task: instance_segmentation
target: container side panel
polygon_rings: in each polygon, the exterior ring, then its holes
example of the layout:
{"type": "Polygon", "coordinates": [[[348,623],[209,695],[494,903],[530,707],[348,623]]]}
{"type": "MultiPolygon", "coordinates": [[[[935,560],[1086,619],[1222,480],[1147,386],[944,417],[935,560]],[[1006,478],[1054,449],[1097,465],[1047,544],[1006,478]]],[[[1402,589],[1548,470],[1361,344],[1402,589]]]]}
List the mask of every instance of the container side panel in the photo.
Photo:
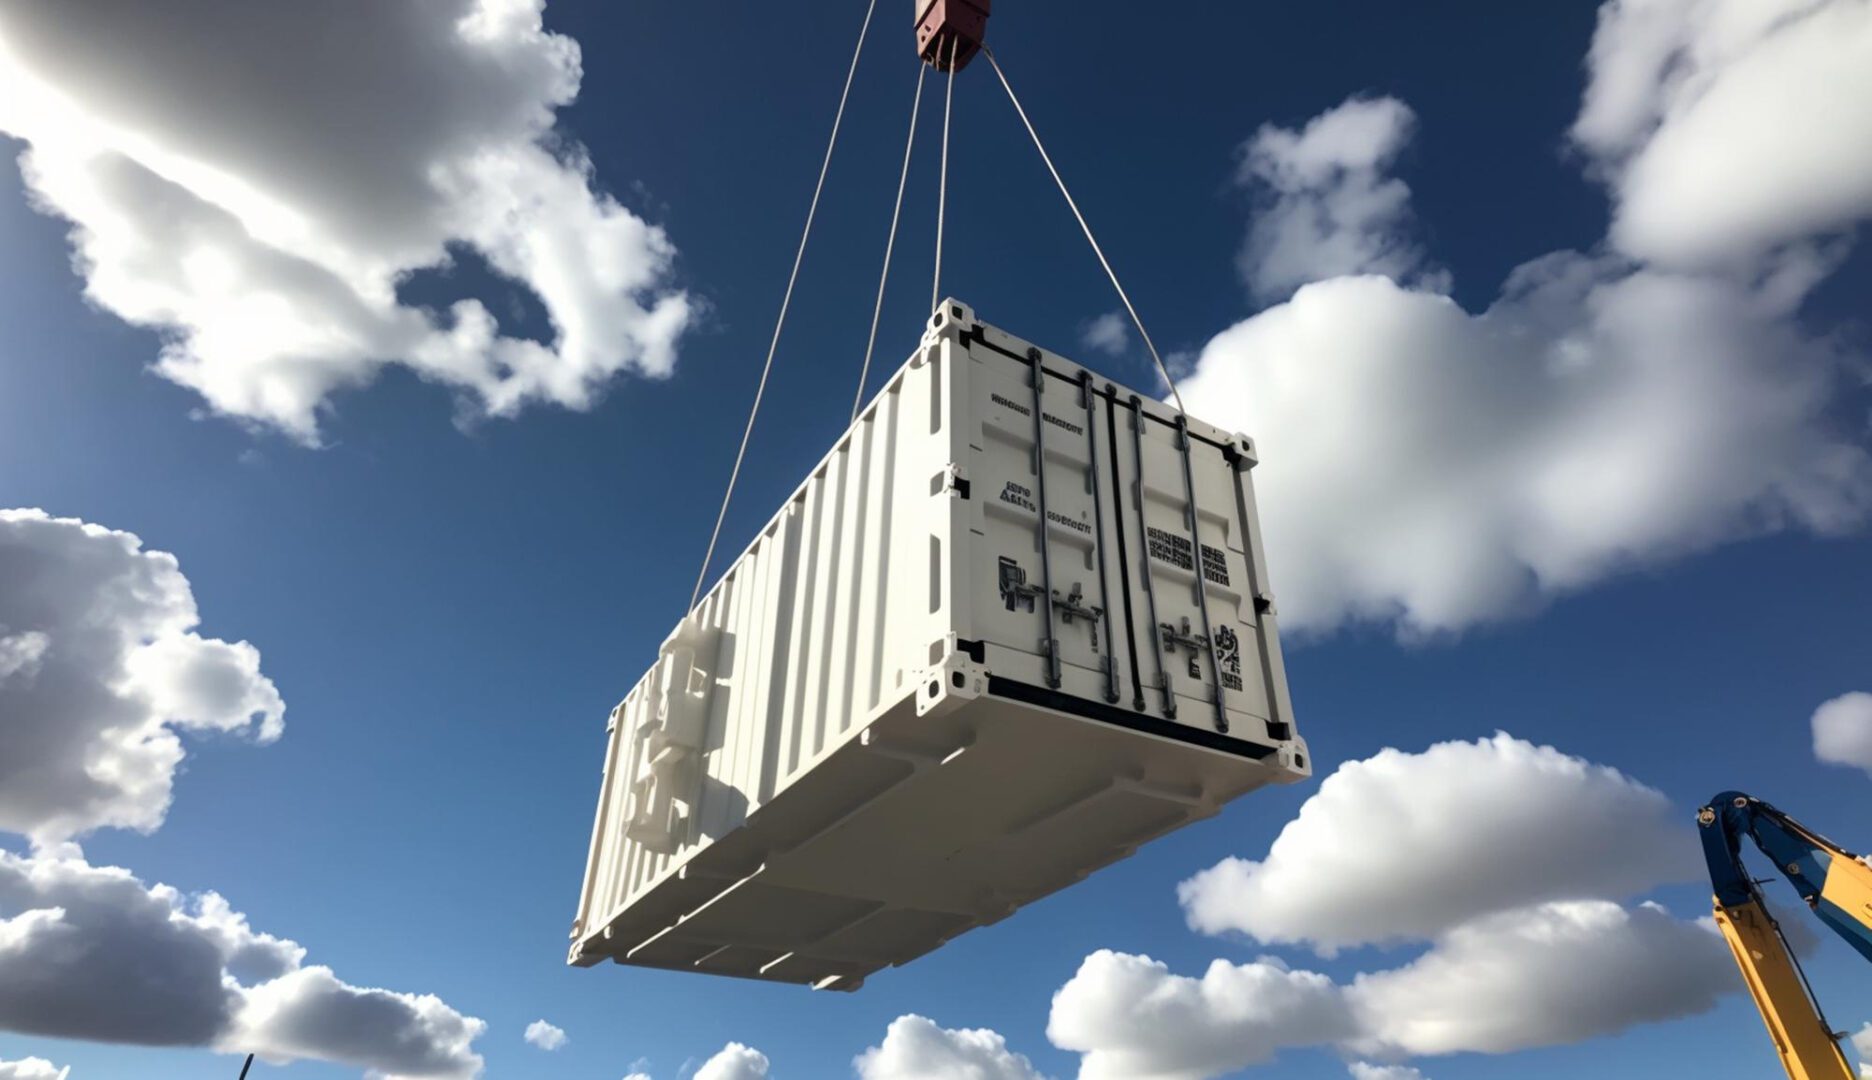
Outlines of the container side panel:
{"type": "Polygon", "coordinates": [[[881,400],[878,407],[879,420],[885,427],[883,459],[879,471],[881,522],[878,540],[878,562],[875,573],[876,592],[865,639],[871,658],[860,671],[867,682],[865,693],[868,713],[880,707],[885,690],[885,667],[888,654],[886,637],[889,620],[890,589],[896,528],[898,448],[901,425],[901,387],[902,375],[892,382],[892,391],[881,400]]]}
{"type": "Polygon", "coordinates": [[[757,731],[759,742],[760,782],[753,801],[763,805],[772,798],[778,784],[780,756],[784,748],[784,732],[787,721],[786,691],[799,624],[798,571],[805,517],[803,510],[804,498],[800,496],[789,506],[782,525],[783,544],[773,570],[778,583],[770,644],[763,676],[766,682],[765,705],[757,731]]]}
{"type": "Polygon", "coordinates": [[[848,437],[847,473],[842,516],[845,523],[840,558],[836,561],[838,601],[834,611],[827,690],[819,725],[820,737],[815,747],[815,754],[844,730],[853,707],[854,659],[861,599],[872,553],[867,549],[868,487],[872,430],[869,422],[858,424],[848,437]]]}
{"type": "Polygon", "coordinates": [[[839,561],[844,543],[844,491],[849,451],[834,451],[820,478],[820,515],[824,523],[811,569],[815,584],[812,620],[807,627],[807,653],[804,677],[801,681],[801,710],[799,714],[799,735],[788,777],[795,774],[801,762],[811,760],[825,736],[827,680],[835,656],[833,642],[838,629],[833,625],[839,616],[839,579],[842,575],[839,561]]]}
{"type": "Polygon", "coordinates": [[[783,785],[797,767],[800,731],[804,728],[808,674],[814,650],[810,638],[820,602],[817,577],[823,546],[822,526],[825,513],[825,489],[821,475],[817,474],[807,483],[801,515],[801,540],[796,557],[792,562],[792,574],[796,580],[795,617],[788,634],[791,650],[786,670],[780,724],[777,780],[783,785]]]}
{"type": "Polygon", "coordinates": [[[835,734],[842,737],[872,706],[873,667],[877,656],[877,635],[875,621],[883,562],[886,556],[881,539],[888,527],[889,508],[885,503],[884,454],[881,445],[889,436],[880,407],[875,405],[860,422],[863,451],[859,483],[860,507],[854,558],[856,579],[849,615],[847,638],[850,643],[850,663],[844,666],[842,683],[846,707],[837,718],[839,726],[835,734]]]}

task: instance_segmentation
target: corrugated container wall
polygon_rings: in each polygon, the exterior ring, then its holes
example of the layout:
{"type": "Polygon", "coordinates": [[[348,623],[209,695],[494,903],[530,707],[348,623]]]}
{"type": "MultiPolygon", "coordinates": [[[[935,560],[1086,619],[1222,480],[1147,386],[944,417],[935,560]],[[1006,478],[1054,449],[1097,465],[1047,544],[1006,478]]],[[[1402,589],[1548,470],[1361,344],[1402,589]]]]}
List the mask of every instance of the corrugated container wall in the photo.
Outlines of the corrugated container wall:
{"type": "Polygon", "coordinates": [[[603,960],[855,989],[871,971],[910,960],[969,928],[990,923],[1256,788],[1308,776],[1307,750],[1294,728],[1253,499],[1254,446],[982,323],[953,299],[939,306],[918,350],[663,646],[657,661],[611,714],[604,774],[569,960],[583,966],[603,960]]]}

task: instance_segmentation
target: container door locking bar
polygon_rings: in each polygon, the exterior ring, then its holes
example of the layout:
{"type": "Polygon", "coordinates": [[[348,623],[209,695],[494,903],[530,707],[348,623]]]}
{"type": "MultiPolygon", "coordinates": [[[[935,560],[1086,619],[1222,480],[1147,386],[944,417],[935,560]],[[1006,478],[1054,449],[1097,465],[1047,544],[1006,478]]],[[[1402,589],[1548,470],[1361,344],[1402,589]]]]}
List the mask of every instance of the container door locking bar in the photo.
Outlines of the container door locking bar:
{"type": "Polygon", "coordinates": [[[1054,624],[1054,598],[1049,551],[1044,442],[1043,400],[1045,377],[1040,349],[1030,347],[1027,352],[1030,369],[1034,431],[1034,465],[1036,477],[1036,491],[1038,540],[1042,574],[1039,596],[1044,617],[1044,637],[1040,645],[1047,658],[1047,685],[1054,690],[1062,686],[1061,662],[1054,624]]]}
{"type": "MultiPolygon", "coordinates": [[[[1229,728],[1221,682],[1222,668],[1218,657],[1207,603],[1206,572],[1203,547],[1200,537],[1199,520],[1191,459],[1191,441],[1186,414],[1179,412],[1177,419],[1177,436],[1186,491],[1186,519],[1191,537],[1195,590],[1202,623],[1204,644],[1208,649],[1214,681],[1212,690],[1215,713],[1214,726],[1218,732],[1227,732],[1229,728]]],[[[1192,655],[1192,675],[1199,678],[1194,655],[1192,655]]]]}
{"type": "MultiPolygon", "coordinates": [[[[1105,701],[1115,704],[1120,700],[1115,659],[1115,640],[1112,636],[1109,621],[1109,601],[1106,566],[1108,553],[1105,549],[1106,539],[1103,529],[1102,489],[1098,468],[1098,448],[1091,372],[1082,368],[1080,376],[1080,393],[1085,412],[1088,460],[1088,480],[1094,509],[1099,595],[1099,606],[1094,609],[1093,644],[1097,652],[1099,619],[1102,615],[1105,626],[1107,646],[1101,658],[1106,678],[1105,701]]],[[[1079,586],[1075,584],[1070,599],[1075,601],[1079,593],[1079,586]]],[[[1061,606],[1071,615],[1075,610],[1061,606]]]]}
{"type": "Polygon", "coordinates": [[[1146,505],[1144,494],[1145,480],[1142,433],[1144,418],[1140,396],[1134,394],[1128,399],[1133,416],[1133,436],[1135,475],[1133,493],[1139,526],[1140,552],[1143,569],[1142,584],[1148,603],[1153,653],[1156,661],[1157,681],[1163,695],[1163,710],[1166,718],[1175,719],[1177,715],[1175,697],[1167,674],[1164,657],[1165,642],[1158,619],[1146,505]]]}

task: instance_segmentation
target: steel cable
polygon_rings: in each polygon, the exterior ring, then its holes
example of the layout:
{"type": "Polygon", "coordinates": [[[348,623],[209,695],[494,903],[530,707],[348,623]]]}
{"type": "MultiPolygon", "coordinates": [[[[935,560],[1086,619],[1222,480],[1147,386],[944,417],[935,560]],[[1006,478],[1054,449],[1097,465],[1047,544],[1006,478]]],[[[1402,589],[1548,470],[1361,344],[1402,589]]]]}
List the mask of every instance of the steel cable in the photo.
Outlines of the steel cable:
{"type": "Polygon", "coordinates": [[[851,414],[851,422],[856,423],[863,402],[869,367],[872,360],[891,263],[917,128],[922,89],[928,66],[919,62],[919,69],[899,183],[897,189],[871,325],[851,414]]]}
{"type": "Polygon", "coordinates": [[[839,101],[827,147],[774,329],[751,409],[688,609],[692,613],[699,601],[752,434],[776,353],[777,348],[827,175],[857,66],[865,43],[877,0],[870,0],[839,101]]]}
{"type": "Polygon", "coordinates": [[[1085,236],[1128,312],[1155,364],[1159,374],[1170,390],[1180,415],[1187,415],[1178,389],[1139,316],[1052,160],[991,50],[984,42],[981,52],[986,56],[1044,162],[1077,220],[1085,236]]]}
{"type": "Polygon", "coordinates": [[[957,39],[952,36],[949,41],[948,78],[945,93],[945,100],[938,196],[938,218],[936,230],[935,261],[930,309],[932,313],[941,299],[940,291],[946,199],[946,188],[950,135],[950,123],[955,75],[955,58],[957,39]]]}

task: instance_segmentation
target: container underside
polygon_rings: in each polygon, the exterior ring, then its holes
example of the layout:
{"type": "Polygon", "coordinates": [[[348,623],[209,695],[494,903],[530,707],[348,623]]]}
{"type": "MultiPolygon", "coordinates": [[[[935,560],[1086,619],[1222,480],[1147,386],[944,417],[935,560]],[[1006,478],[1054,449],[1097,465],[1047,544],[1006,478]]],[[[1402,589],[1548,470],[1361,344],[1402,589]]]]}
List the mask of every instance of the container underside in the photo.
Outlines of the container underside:
{"type": "Polygon", "coordinates": [[[1231,799],[1288,776],[1261,745],[1206,746],[1117,724],[1118,711],[1096,720],[1018,700],[1023,688],[998,681],[997,694],[942,694],[935,708],[907,696],[746,819],[745,825],[698,849],[681,866],[574,942],[570,961],[583,967],[610,958],[620,963],[854,990],[875,970],[908,962],[972,928],[989,924],[1130,854],[1148,840],[1215,813],[1231,799]]]}

